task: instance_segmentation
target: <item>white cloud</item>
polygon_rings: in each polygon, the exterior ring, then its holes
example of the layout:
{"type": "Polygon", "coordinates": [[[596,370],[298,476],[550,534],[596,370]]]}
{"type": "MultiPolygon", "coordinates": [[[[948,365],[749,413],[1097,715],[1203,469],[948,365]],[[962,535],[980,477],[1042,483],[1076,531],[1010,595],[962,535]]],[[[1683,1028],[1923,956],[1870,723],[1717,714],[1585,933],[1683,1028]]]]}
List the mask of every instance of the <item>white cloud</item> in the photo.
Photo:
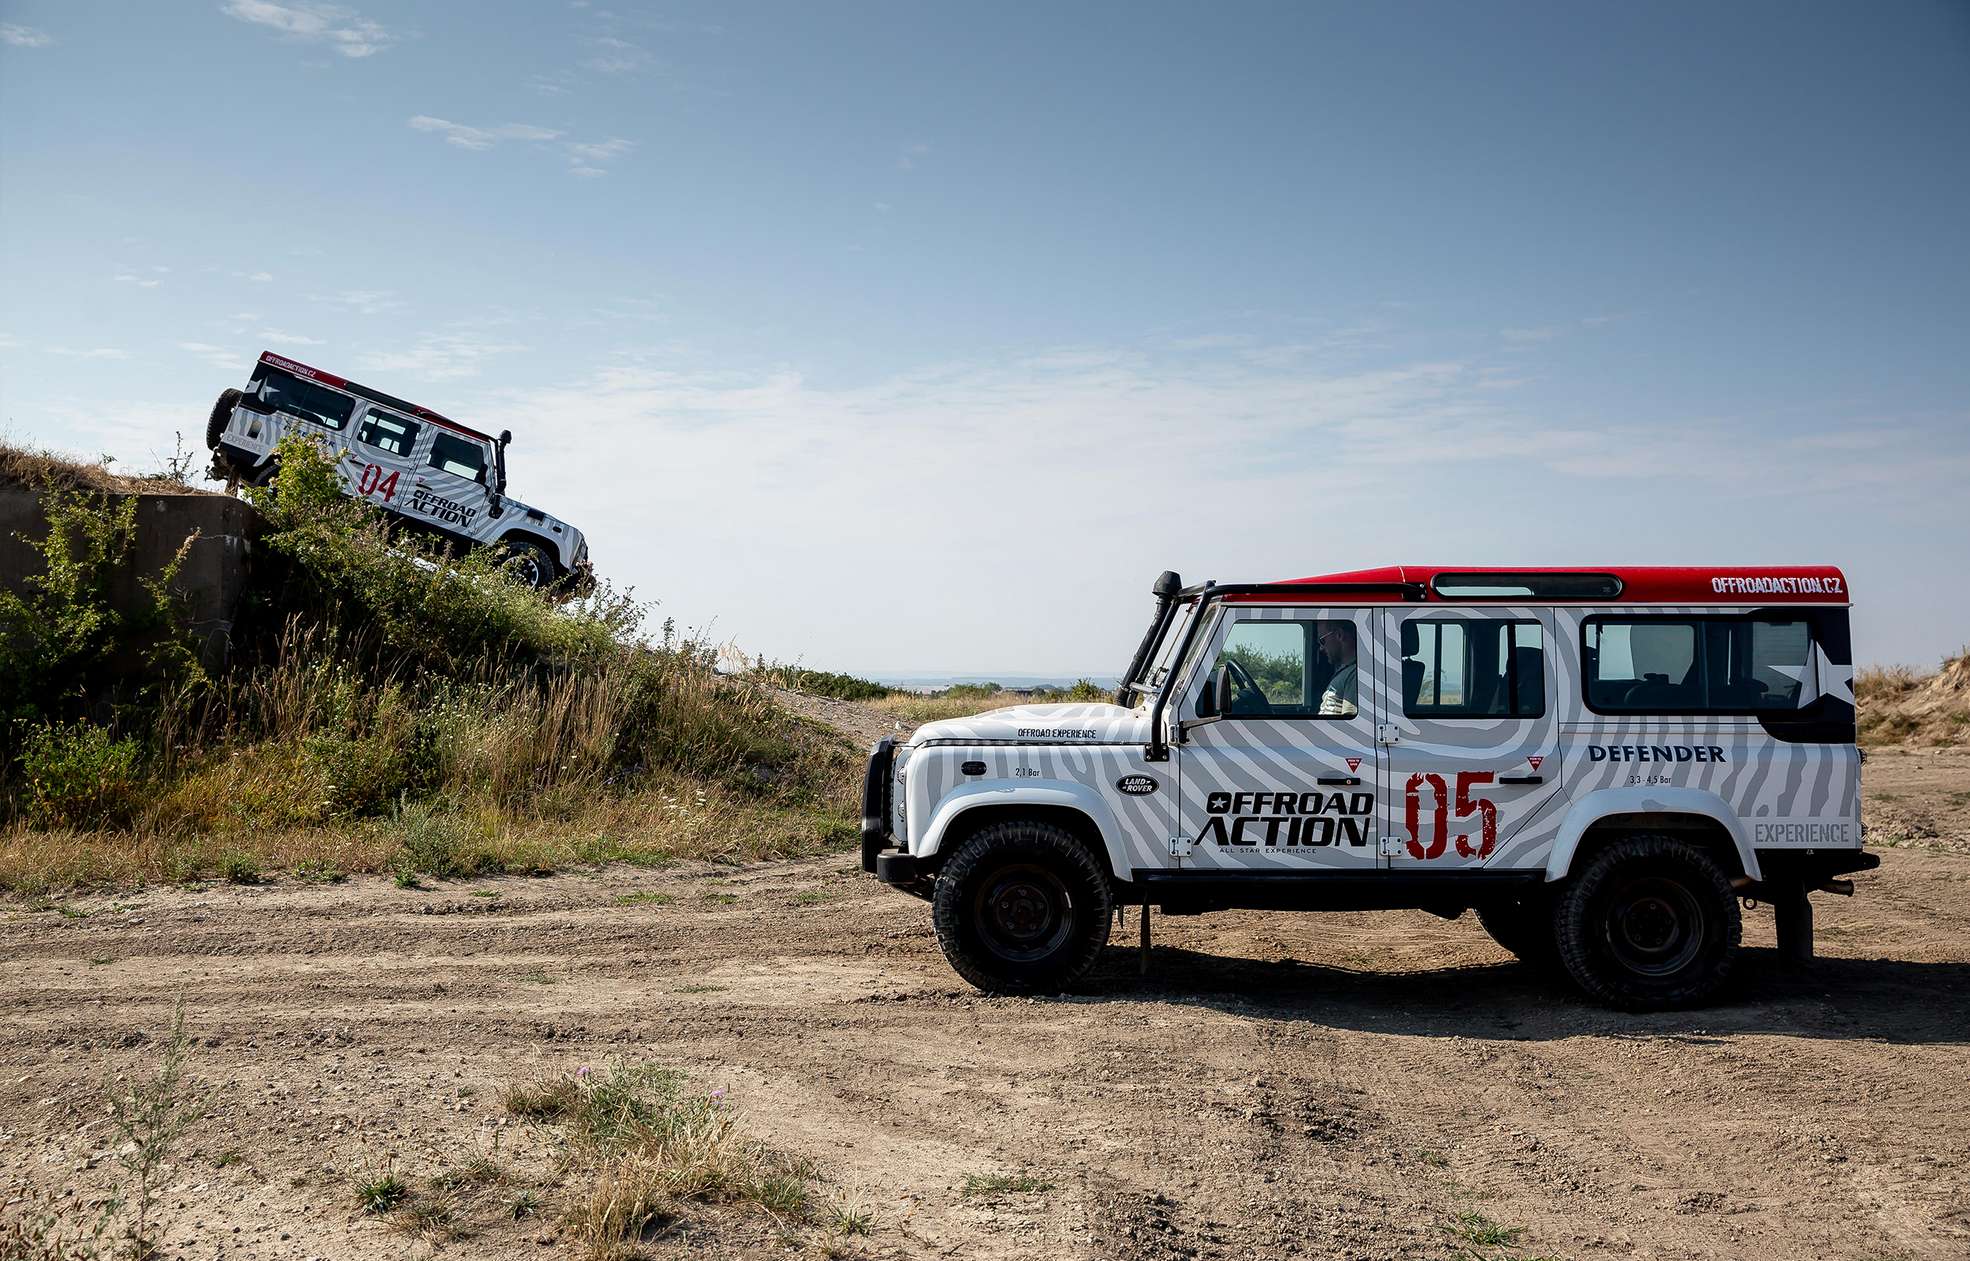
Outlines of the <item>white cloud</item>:
{"type": "Polygon", "coordinates": [[[10,46],[26,48],[37,48],[49,46],[54,42],[53,38],[39,29],[13,23],[0,23],[0,41],[10,46]]]}
{"type": "Polygon", "coordinates": [[[917,142],[905,145],[900,154],[897,163],[898,168],[905,171],[914,169],[917,160],[928,155],[931,151],[931,147],[926,143],[917,142]]]}
{"type": "Polygon", "coordinates": [[[313,346],[326,344],[322,339],[285,332],[281,330],[262,328],[257,335],[273,345],[302,346],[313,346]]]}
{"type": "Polygon", "coordinates": [[[58,356],[93,361],[121,361],[130,359],[130,353],[120,348],[105,347],[91,348],[73,348],[62,346],[50,346],[47,353],[58,356]]]}
{"type": "Polygon", "coordinates": [[[254,283],[270,283],[276,278],[270,273],[263,270],[249,273],[241,272],[234,272],[235,277],[254,283]]]}
{"type": "Polygon", "coordinates": [[[413,344],[384,351],[371,351],[359,356],[360,366],[367,371],[401,373],[426,381],[440,381],[477,376],[487,362],[500,356],[519,353],[530,349],[524,345],[490,340],[467,330],[421,335],[413,344]]]}
{"type": "Polygon", "coordinates": [[[408,125],[415,130],[439,134],[449,143],[473,151],[489,150],[502,141],[551,141],[559,138],[563,133],[551,129],[525,124],[508,124],[491,128],[480,128],[430,116],[420,115],[410,118],[408,125]]]}
{"type": "Polygon", "coordinates": [[[251,361],[250,355],[226,346],[194,341],[182,341],[177,344],[177,348],[200,359],[204,363],[220,371],[239,372],[251,361]]]}
{"type": "Polygon", "coordinates": [[[269,0],[227,0],[221,10],[234,18],[275,30],[290,38],[304,42],[326,44],[345,57],[362,58],[386,49],[396,42],[396,36],[379,24],[339,5],[302,2],[274,3],[269,0]]]}
{"type": "Polygon", "coordinates": [[[584,164],[578,163],[570,167],[570,173],[578,177],[593,178],[605,176],[609,173],[604,169],[584,164]]]}
{"type": "Polygon", "coordinates": [[[568,147],[570,153],[586,162],[595,163],[604,163],[622,156],[634,148],[634,142],[620,138],[612,138],[602,142],[571,142],[568,147]]]}
{"type": "Polygon", "coordinates": [[[637,72],[649,64],[651,58],[647,51],[640,46],[613,36],[600,36],[591,41],[600,51],[595,56],[584,63],[587,68],[603,74],[625,74],[637,72]]]}
{"type": "Polygon", "coordinates": [[[158,279],[141,277],[132,273],[124,272],[115,274],[113,279],[118,282],[131,284],[144,288],[157,288],[161,283],[158,279]]]}
{"type": "Polygon", "coordinates": [[[1498,334],[1503,341],[1514,345],[1531,345],[1551,341],[1559,335],[1559,328],[1548,325],[1533,327],[1514,327],[1501,329],[1498,334]]]}
{"type": "Polygon", "coordinates": [[[395,291],[345,290],[333,294],[309,295],[310,300],[337,307],[367,316],[373,316],[387,311],[402,308],[405,304],[396,295],[395,291]]]}

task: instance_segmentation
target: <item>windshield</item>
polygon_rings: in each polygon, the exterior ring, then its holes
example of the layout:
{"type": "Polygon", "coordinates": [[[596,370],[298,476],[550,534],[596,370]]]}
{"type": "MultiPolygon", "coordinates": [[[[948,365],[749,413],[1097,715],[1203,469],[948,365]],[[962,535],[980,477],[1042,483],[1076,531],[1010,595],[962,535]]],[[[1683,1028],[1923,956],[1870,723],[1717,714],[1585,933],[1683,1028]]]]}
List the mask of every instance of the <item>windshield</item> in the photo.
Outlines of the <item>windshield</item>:
{"type": "Polygon", "coordinates": [[[309,381],[262,363],[256,369],[251,379],[253,387],[249,392],[257,395],[263,403],[281,411],[301,416],[332,430],[344,429],[353,413],[356,399],[317,383],[309,381]]]}

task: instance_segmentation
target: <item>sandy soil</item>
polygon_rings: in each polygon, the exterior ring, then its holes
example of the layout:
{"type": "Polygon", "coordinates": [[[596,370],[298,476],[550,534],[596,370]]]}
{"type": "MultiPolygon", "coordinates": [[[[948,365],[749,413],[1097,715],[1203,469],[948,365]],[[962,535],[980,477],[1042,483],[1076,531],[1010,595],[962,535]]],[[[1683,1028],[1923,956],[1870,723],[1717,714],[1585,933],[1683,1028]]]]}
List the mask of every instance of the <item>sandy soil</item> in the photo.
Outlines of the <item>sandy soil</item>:
{"type": "MultiPolygon", "coordinates": [[[[1059,1000],[988,999],[959,984],[936,950],[927,905],[864,879],[848,855],[738,869],[609,870],[400,890],[383,881],[163,890],[69,901],[70,912],[0,903],[0,1181],[92,1194],[111,1180],[102,1095],[120,1070],[147,1062],[180,994],[198,1041],[195,1075],[217,1093],[168,1200],[170,1254],[231,1259],[564,1256],[552,1215],[513,1222],[500,1192],[461,1201],[456,1240],[417,1239],[353,1206],[352,1172],[384,1163],[425,1182],[486,1152],[519,1168],[543,1168],[553,1139],[502,1116],[495,1098],[506,1080],[624,1057],[674,1064],[704,1088],[724,1087],[756,1136],[816,1162],[828,1189],[874,1207],[877,1231],[855,1245],[870,1257],[1045,1258],[1443,1257],[1964,1258],[1970,1250],[1970,809],[1970,753],[1874,757],[1868,805],[1920,813],[1930,836],[1898,839],[1852,900],[1818,897],[1821,961],[1803,975],[1778,969],[1768,909],[1748,914],[1746,967],[1729,1000],[1702,1012],[1636,1017],[1595,1010],[1511,960],[1472,923],[1411,914],[1157,918],[1150,977],[1138,977],[1134,913],[1082,994],[1059,1000]],[[1518,1230],[1510,1244],[1474,1246],[1457,1233],[1465,1213],[1518,1230]],[[966,1194],[967,1177],[1025,1173],[1047,1190],[966,1194]]],[[[658,1255],[785,1255],[772,1232],[726,1216],[658,1241],[658,1255]]]]}

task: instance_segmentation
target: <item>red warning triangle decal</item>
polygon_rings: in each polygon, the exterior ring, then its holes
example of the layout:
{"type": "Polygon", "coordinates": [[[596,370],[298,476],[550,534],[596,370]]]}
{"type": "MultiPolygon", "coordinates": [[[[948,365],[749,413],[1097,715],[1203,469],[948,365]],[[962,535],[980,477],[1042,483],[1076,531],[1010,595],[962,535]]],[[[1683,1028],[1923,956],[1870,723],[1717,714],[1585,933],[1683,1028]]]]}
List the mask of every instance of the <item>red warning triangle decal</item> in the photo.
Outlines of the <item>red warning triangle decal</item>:
{"type": "Polygon", "coordinates": [[[1526,760],[1534,771],[1538,770],[1544,759],[1542,754],[1539,756],[1529,756],[1526,760]]]}
{"type": "Polygon", "coordinates": [[[1358,757],[1349,757],[1345,759],[1351,773],[1358,770],[1360,763],[1362,759],[1358,757]]]}

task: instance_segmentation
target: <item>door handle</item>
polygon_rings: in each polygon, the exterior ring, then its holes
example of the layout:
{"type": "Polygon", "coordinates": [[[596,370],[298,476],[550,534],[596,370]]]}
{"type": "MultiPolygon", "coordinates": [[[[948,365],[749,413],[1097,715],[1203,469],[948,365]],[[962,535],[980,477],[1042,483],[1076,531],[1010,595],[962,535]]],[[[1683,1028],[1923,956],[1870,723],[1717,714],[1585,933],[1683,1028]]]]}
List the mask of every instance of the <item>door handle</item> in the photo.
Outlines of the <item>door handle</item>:
{"type": "Polygon", "coordinates": [[[1324,777],[1317,777],[1317,784],[1325,786],[1358,786],[1361,782],[1358,777],[1324,777]]]}
{"type": "Polygon", "coordinates": [[[1521,776],[1501,776],[1498,781],[1501,784],[1536,784],[1543,783],[1543,776],[1537,774],[1521,776]]]}

